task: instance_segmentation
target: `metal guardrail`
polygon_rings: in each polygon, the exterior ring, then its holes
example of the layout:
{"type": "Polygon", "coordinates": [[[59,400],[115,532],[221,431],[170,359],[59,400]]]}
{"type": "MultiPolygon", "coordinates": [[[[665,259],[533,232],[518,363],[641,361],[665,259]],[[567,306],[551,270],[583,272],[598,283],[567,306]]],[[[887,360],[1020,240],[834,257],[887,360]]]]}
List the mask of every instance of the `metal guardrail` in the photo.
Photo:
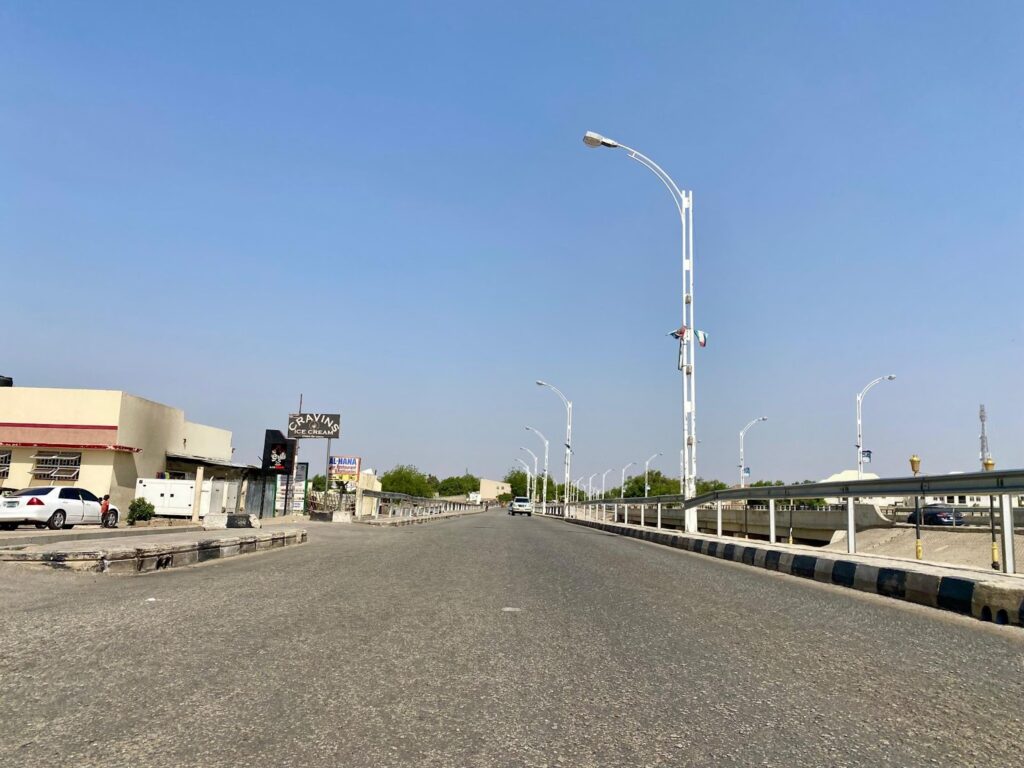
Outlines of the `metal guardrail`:
{"type": "Polygon", "coordinates": [[[662,513],[666,506],[684,510],[684,527],[687,532],[697,533],[697,508],[714,505],[717,515],[717,536],[723,536],[722,502],[736,501],[767,500],[769,517],[769,541],[776,544],[776,502],[804,499],[831,498],[844,499],[847,512],[846,538],[848,553],[856,554],[856,499],[898,496],[917,497],[970,494],[996,497],[999,511],[1003,572],[1015,573],[1013,509],[1014,497],[1024,494],[1024,468],[1000,471],[874,479],[854,481],[836,481],[790,485],[723,489],[687,499],[680,495],[610,499],[595,499],[548,506],[549,514],[579,518],[581,510],[584,517],[595,518],[599,511],[605,517],[609,508],[624,506],[627,521],[630,507],[639,507],[640,520],[655,520],[660,529],[662,513]]]}
{"type": "Polygon", "coordinates": [[[400,493],[365,490],[361,492],[364,497],[379,499],[374,517],[378,517],[382,514],[382,507],[385,507],[386,517],[411,517],[435,515],[453,511],[462,511],[480,506],[466,502],[448,501],[436,498],[418,497],[400,493]]]}

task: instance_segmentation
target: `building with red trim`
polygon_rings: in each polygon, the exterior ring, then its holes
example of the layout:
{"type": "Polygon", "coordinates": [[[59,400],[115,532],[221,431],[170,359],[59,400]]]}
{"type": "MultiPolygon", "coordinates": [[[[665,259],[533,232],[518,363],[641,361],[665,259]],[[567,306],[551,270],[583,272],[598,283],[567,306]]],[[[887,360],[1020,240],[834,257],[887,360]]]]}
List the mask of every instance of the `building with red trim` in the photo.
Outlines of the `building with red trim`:
{"type": "Polygon", "coordinates": [[[0,489],[55,485],[74,485],[87,488],[98,496],[110,493],[113,502],[125,509],[133,498],[138,477],[194,477],[197,466],[204,466],[206,478],[236,476],[240,468],[232,464],[232,432],[187,421],[182,410],[118,391],[19,387],[0,387],[0,489]]]}

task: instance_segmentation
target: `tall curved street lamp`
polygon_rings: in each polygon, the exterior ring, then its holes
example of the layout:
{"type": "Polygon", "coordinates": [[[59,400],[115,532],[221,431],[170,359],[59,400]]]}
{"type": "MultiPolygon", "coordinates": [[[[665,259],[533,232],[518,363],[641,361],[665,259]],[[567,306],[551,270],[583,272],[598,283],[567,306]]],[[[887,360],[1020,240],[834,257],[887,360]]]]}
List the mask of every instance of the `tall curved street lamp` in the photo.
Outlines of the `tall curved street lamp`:
{"type": "Polygon", "coordinates": [[[740,488],[745,488],[745,476],[744,441],[746,432],[754,425],[760,422],[767,421],[767,416],[762,416],[750,421],[739,433],[739,447],[740,451],[739,460],[739,484],[740,488]]]}
{"type": "Polygon", "coordinates": [[[594,494],[593,491],[593,481],[596,476],[601,473],[595,472],[588,479],[587,488],[588,500],[592,499],[594,494]]]}
{"type": "Polygon", "coordinates": [[[538,456],[531,450],[525,447],[521,446],[521,450],[526,452],[533,458],[534,464],[534,469],[533,473],[534,479],[534,488],[533,493],[531,496],[531,503],[536,502],[536,480],[538,476],[538,456]]]}
{"type": "Polygon", "coordinates": [[[622,475],[620,490],[620,498],[624,498],[624,488],[626,477],[626,470],[631,467],[635,465],[635,462],[630,462],[621,469],[622,475]]]}
{"type": "Polygon", "coordinates": [[[541,380],[536,380],[537,385],[551,390],[556,393],[563,402],[566,408],[567,418],[565,445],[564,473],[565,493],[565,499],[567,506],[569,501],[569,495],[571,484],[571,458],[572,450],[571,446],[572,418],[572,402],[558,389],[552,385],[541,380]]]}
{"type": "Polygon", "coordinates": [[[863,390],[857,395],[856,402],[857,439],[856,443],[857,453],[857,476],[858,480],[863,478],[864,453],[863,448],[862,421],[862,406],[863,400],[869,390],[882,381],[895,381],[896,375],[889,375],[878,377],[865,386],[863,390]]]}
{"type": "Polygon", "coordinates": [[[547,488],[548,472],[549,442],[547,438],[538,430],[530,426],[525,426],[525,429],[534,433],[541,439],[544,445],[544,476],[542,484],[542,494],[541,498],[542,504],[542,514],[546,515],[547,488]]]}
{"type": "Polygon", "coordinates": [[[602,473],[602,480],[601,491],[602,499],[606,497],[606,480],[607,474],[614,470],[611,468],[602,473]]]}
{"type": "Polygon", "coordinates": [[[667,173],[652,160],[636,150],[596,133],[587,131],[582,140],[589,147],[619,148],[627,152],[629,158],[636,161],[656,175],[670,193],[680,218],[682,241],[681,253],[682,269],[682,325],[679,338],[680,344],[679,367],[682,373],[682,441],[680,485],[685,499],[695,495],[697,437],[695,424],[696,397],[695,360],[693,341],[696,330],[694,323],[693,248],[693,192],[681,190],[667,173]]]}
{"type": "Polygon", "coordinates": [[[649,495],[649,481],[648,483],[649,466],[652,460],[657,457],[663,455],[662,452],[658,452],[645,461],[644,488],[644,495],[646,499],[649,495]]]}

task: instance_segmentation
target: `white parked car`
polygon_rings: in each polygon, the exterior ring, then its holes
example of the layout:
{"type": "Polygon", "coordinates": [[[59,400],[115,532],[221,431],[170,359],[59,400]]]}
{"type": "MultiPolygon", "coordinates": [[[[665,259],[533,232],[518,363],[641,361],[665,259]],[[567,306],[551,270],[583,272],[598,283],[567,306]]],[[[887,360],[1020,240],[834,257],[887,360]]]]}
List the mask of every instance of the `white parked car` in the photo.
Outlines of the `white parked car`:
{"type": "Polygon", "coordinates": [[[69,529],[80,524],[94,524],[112,528],[119,522],[119,510],[110,504],[107,514],[101,519],[101,500],[88,490],[75,487],[35,487],[21,490],[0,499],[0,530],[14,530],[19,524],[33,523],[40,528],[45,526],[51,529],[69,529]]]}

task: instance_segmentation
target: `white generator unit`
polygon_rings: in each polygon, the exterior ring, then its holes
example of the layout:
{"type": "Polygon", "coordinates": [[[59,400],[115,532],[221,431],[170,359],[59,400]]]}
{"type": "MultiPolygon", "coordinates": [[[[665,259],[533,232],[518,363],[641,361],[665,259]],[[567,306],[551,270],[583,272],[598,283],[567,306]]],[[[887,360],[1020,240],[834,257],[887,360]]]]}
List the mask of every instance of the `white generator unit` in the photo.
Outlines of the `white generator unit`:
{"type": "MultiPolygon", "coordinates": [[[[154,505],[156,516],[169,517],[188,518],[192,517],[195,494],[195,480],[182,480],[139,478],[136,485],[136,498],[143,497],[154,505]]],[[[211,512],[219,514],[224,512],[226,503],[230,500],[231,512],[234,506],[233,500],[237,498],[237,484],[219,480],[205,480],[202,485],[201,499],[199,516],[204,517],[211,512]]]]}

